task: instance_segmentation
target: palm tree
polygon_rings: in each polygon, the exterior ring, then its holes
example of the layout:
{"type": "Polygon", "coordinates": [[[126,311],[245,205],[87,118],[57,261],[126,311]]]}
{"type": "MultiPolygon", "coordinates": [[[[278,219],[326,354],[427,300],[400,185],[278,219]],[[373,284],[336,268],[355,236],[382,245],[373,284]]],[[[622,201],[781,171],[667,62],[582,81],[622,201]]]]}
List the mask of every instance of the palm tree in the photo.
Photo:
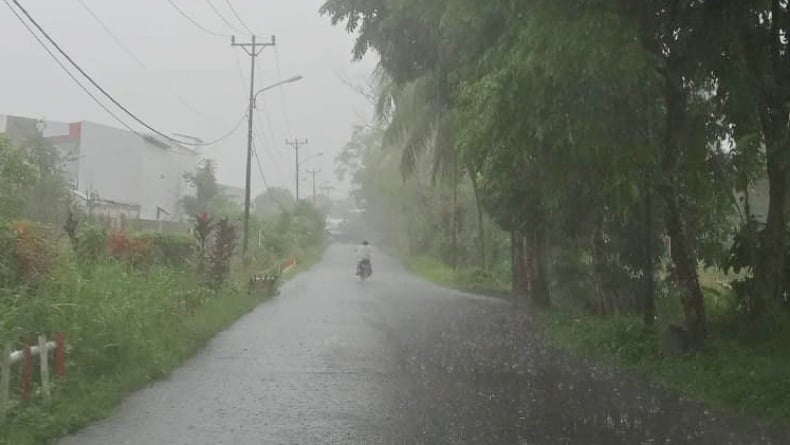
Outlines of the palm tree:
{"type": "Polygon", "coordinates": [[[460,177],[464,174],[468,174],[471,180],[475,197],[482,264],[486,269],[485,233],[483,223],[483,213],[480,205],[477,184],[477,170],[473,168],[460,168],[456,150],[453,119],[441,87],[441,76],[433,71],[403,85],[398,85],[379,67],[376,72],[379,89],[379,97],[376,107],[376,115],[386,128],[384,139],[385,146],[396,147],[402,150],[401,170],[404,180],[414,175],[418,167],[418,160],[427,156],[431,161],[429,172],[434,184],[438,181],[449,182],[452,190],[451,247],[451,261],[453,268],[457,266],[458,224],[458,186],[460,177]]]}

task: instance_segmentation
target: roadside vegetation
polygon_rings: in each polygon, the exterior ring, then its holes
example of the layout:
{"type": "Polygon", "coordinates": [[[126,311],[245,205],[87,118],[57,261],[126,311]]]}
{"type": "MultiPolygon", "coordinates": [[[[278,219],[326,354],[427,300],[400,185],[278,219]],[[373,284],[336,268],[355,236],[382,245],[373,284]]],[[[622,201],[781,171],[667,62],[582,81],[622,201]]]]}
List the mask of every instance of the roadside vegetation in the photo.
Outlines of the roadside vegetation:
{"type": "Polygon", "coordinates": [[[125,395],[165,376],[221,330],[277,292],[249,292],[248,283],[252,275],[270,275],[281,281],[298,269],[292,269],[283,276],[280,265],[294,258],[299,269],[317,260],[324,248],[324,214],[307,203],[293,203],[265,217],[254,217],[249,256],[245,265],[240,255],[240,208],[220,195],[213,176],[213,166],[207,162],[191,178],[196,190],[195,197],[184,202],[191,216],[181,229],[166,233],[136,231],[117,226],[123,222],[88,214],[85,208],[68,199],[69,191],[57,171],[57,152],[44,142],[12,144],[0,137],[0,307],[0,344],[18,350],[41,333],[51,339],[56,331],[64,333],[68,347],[65,378],[53,378],[52,403],[46,404],[39,383],[37,358],[29,401],[21,398],[22,373],[18,364],[11,369],[11,395],[5,420],[0,426],[0,443],[12,445],[42,444],[77,430],[92,421],[107,416],[125,395]],[[29,196],[58,196],[57,212],[45,212],[46,202],[37,201],[41,208],[26,205],[29,196]],[[33,164],[47,150],[49,161],[33,164]],[[42,180],[47,171],[53,175],[42,180]]]}
{"type": "Polygon", "coordinates": [[[377,112],[375,120],[359,125],[338,160],[340,177],[351,176],[366,222],[383,236],[377,241],[394,247],[411,269],[439,283],[464,289],[510,286],[513,299],[546,310],[543,326],[560,345],[631,367],[694,396],[731,409],[785,421],[790,420],[786,338],[790,332],[790,254],[787,187],[790,153],[790,8],[785,2],[748,0],[644,2],[544,0],[490,3],[467,0],[408,0],[384,3],[372,0],[326,0],[321,12],[356,35],[355,57],[361,58],[372,49],[381,59],[371,83],[357,86],[377,112]]]}

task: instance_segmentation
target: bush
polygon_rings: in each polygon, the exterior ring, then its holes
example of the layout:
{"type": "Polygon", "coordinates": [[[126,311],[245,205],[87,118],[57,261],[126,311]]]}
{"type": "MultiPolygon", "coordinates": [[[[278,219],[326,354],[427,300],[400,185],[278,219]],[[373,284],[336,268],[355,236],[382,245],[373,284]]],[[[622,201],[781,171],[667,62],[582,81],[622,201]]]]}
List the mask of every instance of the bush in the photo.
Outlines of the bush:
{"type": "Polygon", "coordinates": [[[76,254],[81,264],[92,263],[98,259],[104,257],[105,253],[105,248],[107,241],[107,231],[101,226],[85,226],[77,236],[76,241],[76,254]]]}
{"type": "Polygon", "coordinates": [[[170,234],[154,233],[147,236],[152,240],[153,244],[155,259],[156,263],[174,267],[183,267],[189,264],[195,253],[195,244],[192,236],[185,234],[170,234]]]}
{"type": "Polygon", "coordinates": [[[27,287],[35,287],[46,277],[55,262],[55,253],[43,235],[43,231],[40,227],[29,222],[19,221],[0,226],[0,248],[2,252],[0,259],[0,283],[6,286],[19,285],[27,287]]]}
{"type": "Polygon", "coordinates": [[[131,267],[136,268],[142,268],[150,266],[154,263],[154,253],[153,242],[150,237],[143,235],[131,235],[122,231],[114,231],[107,237],[106,246],[108,255],[117,260],[125,262],[131,267]]]}

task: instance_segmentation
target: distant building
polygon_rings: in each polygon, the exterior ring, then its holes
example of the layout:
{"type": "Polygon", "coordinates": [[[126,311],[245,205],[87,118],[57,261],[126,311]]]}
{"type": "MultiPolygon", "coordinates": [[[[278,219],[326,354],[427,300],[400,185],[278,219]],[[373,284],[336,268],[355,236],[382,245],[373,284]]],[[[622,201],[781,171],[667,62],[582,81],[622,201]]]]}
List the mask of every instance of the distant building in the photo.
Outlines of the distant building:
{"type": "Polygon", "coordinates": [[[242,207],[244,206],[245,202],[245,189],[241,187],[219,184],[220,194],[221,194],[229,199],[234,203],[242,207]]]}
{"type": "Polygon", "coordinates": [[[181,204],[183,197],[195,194],[183,176],[187,173],[192,173],[197,169],[200,158],[199,152],[156,136],[146,135],[141,136],[129,131],[86,121],[73,123],[53,122],[14,116],[0,115],[0,134],[4,133],[13,141],[18,143],[29,137],[36,137],[39,131],[58,149],[64,160],[63,171],[73,188],[85,196],[96,196],[105,204],[117,207],[113,212],[138,213],[138,219],[157,221],[180,221],[184,215],[181,204]]]}

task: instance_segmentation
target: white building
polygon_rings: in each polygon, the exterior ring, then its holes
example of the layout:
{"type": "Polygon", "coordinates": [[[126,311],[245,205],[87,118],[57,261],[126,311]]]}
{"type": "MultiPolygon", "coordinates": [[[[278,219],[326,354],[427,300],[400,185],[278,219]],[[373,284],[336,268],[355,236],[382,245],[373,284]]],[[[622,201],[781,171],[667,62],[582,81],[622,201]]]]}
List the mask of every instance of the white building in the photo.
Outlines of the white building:
{"type": "Polygon", "coordinates": [[[64,157],[64,171],[74,189],[88,196],[95,196],[104,201],[139,207],[139,218],[145,220],[181,221],[183,212],[181,202],[184,197],[194,195],[194,191],[184,178],[185,173],[195,173],[201,156],[197,151],[153,136],[140,136],[129,131],[86,121],[67,124],[47,121],[41,125],[37,119],[0,115],[0,133],[5,133],[13,140],[19,142],[39,131],[56,146],[64,157]]]}
{"type": "Polygon", "coordinates": [[[222,184],[219,184],[220,193],[234,203],[241,207],[243,207],[245,203],[245,188],[222,184]]]}

